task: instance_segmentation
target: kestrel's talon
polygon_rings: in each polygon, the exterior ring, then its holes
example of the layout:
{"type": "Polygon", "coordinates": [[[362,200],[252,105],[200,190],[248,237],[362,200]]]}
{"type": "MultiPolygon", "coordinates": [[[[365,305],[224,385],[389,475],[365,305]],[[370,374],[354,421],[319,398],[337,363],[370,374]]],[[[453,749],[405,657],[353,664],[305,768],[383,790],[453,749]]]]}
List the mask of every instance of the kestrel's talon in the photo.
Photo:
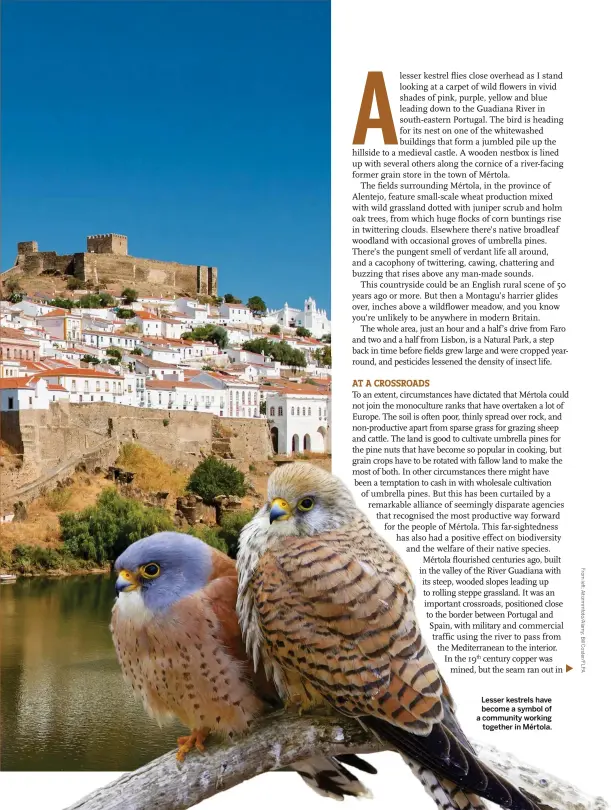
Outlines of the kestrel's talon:
{"type": "Polygon", "coordinates": [[[209,733],[209,729],[201,729],[192,732],[191,735],[179,737],[177,740],[178,748],[176,756],[177,761],[183,763],[187,755],[195,747],[200,753],[204,753],[205,749],[205,741],[209,733]]]}

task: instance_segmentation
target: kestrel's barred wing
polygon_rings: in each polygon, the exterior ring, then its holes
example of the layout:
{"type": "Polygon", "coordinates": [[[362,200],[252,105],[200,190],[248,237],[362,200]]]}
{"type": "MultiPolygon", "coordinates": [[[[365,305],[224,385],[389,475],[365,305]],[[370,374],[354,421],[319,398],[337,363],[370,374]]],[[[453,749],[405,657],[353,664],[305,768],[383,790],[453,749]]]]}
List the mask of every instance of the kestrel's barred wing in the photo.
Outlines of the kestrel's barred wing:
{"type": "Polygon", "coordinates": [[[294,672],[338,711],[359,717],[362,723],[421,766],[421,776],[429,772],[446,797],[453,790],[456,801],[448,797],[447,807],[479,806],[466,795],[471,792],[514,810],[532,810],[533,805],[515,788],[480,763],[461,731],[459,740],[450,727],[457,726],[448,692],[420,633],[413,606],[414,587],[400,558],[385,543],[362,543],[362,532],[374,533],[365,519],[346,529],[308,537],[284,537],[278,546],[262,555],[251,581],[264,647],[289,680],[294,672]],[[449,779],[447,790],[442,784],[449,779]]]}
{"type": "Polygon", "coordinates": [[[386,573],[380,574],[368,561],[357,558],[349,551],[335,550],[336,533],[308,538],[288,538],[280,551],[265,554],[260,561],[254,585],[262,632],[272,655],[290,669],[295,669],[339,709],[351,714],[373,714],[396,721],[417,733],[426,734],[443,713],[440,697],[442,686],[433,661],[421,637],[413,610],[413,587],[405,571],[389,562],[386,573]]]}

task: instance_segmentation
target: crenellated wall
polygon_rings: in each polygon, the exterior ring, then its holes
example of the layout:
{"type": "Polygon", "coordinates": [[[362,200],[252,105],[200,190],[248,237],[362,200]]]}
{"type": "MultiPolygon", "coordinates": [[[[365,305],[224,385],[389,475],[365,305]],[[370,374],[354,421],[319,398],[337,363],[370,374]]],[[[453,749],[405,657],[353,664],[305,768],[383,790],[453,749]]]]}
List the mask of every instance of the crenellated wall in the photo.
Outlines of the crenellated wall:
{"type": "MultiPolygon", "coordinates": [[[[218,296],[218,271],[216,267],[204,265],[192,265],[130,256],[127,252],[127,236],[112,233],[87,236],[87,251],[64,255],[60,255],[53,251],[39,251],[37,242],[18,242],[18,253],[11,273],[22,273],[26,276],[34,276],[43,274],[72,275],[85,281],[90,281],[97,286],[105,281],[118,282],[137,287],[138,282],[174,289],[178,294],[218,296]]],[[[8,277],[1,280],[5,283],[8,277]]]]}

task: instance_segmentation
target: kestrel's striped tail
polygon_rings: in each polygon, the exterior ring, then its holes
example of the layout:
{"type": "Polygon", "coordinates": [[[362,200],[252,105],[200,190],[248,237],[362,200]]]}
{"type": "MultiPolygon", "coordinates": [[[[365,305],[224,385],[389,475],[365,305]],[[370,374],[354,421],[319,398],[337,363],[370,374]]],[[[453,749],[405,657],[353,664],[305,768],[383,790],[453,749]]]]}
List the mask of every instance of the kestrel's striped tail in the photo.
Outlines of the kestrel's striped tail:
{"type": "Polygon", "coordinates": [[[436,724],[427,735],[417,735],[380,718],[369,716],[360,720],[381,739],[391,744],[406,760],[443,810],[463,810],[474,807],[486,807],[483,803],[476,804],[478,796],[509,810],[537,810],[537,805],[521,791],[478,759],[474,751],[462,743],[449,729],[436,724]]]}
{"type": "Polygon", "coordinates": [[[418,763],[404,756],[405,761],[437,805],[442,810],[489,810],[489,806],[477,795],[466,792],[458,786],[446,779],[439,779],[434,773],[418,763]]]}
{"type": "MultiPolygon", "coordinates": [[[[333,757],[326,758],[322,756],[296,762],[290,768],[297,772],[311,789],[320,795],[342,801],[345,796],[364,797],[370,798],[372,794],[365,785],[343,765],[339,758],[333,757]]],[[[376,769],[358,757],[343,757],[345,763],[370,773],[377,773],[376,769]]]]}

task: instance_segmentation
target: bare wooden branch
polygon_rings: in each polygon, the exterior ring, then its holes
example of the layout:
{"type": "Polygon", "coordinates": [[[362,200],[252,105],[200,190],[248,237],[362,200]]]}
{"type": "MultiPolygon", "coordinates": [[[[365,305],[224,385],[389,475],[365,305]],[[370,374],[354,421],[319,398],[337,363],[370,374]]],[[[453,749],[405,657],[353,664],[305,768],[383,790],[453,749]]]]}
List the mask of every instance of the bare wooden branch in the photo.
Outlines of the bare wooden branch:
{"type": "MultiPolygon", "coordinates": [[[[251,733],[232,743],[211,742],[204,755],[192,752],[181,766],[177,764],[173,751],[87,796],[65,810],[187,810],[202,801],[262,773],[280,769],[315,754],[336,755],[349,753],[364,754],[388,750],[349,718],[305,716],[283,713],[268,716],[257,723],[251,733]]],[[[570,785],[491,747],[480,745],[477,750],[483,759],[538,799],[542,806],[551,810],[609,810],[603,798],[592,798],[570,785]]],[[[411,778],[410,771],[406,768],[405,779],[411,778]]],[[[428,806],[429,799],[425,798],[422,804],[428,806]]],[[[375,792],[375,779],[371,786],[375,792]]]]}
{"type": "Polygon", "coordinates": [[[514,755],[498,751],[495,747],[476,744],[475,746],[482,761],[489,765],[512,782],[534,797],[544,810],[549,807],[553,810],[606,810],[609,806],[603,797],[591,797],[574,786],[531,765],[526,764],[518,760],[514,755]]]}

